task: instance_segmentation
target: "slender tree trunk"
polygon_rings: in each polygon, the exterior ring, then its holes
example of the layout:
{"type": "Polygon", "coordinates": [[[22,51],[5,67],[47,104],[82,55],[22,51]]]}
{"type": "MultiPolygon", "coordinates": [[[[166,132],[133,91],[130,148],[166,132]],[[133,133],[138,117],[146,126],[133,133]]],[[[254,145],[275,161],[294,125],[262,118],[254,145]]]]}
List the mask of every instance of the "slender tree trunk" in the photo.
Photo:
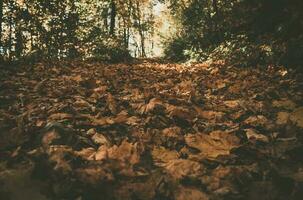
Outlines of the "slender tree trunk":
{"type": "Polygon", "coordinates": [[[124,45],[126,49],[128,47],[127,40],[127,30],[124,26],[123,31],[123,35],[124,45]]]}
{"type": "Polygon", "coordinates": [[[110,15],[110,35],[115,35],[115,31],[116,17],[116,4],[114,0],[111,0],[110,6],[111,10],[110,15]]]}
{"type": "Polygon", "coordinates": [[[13,15],[12,17],[13,9],[13,2],[11,1],[9,1],[9,14],[10,12],[9,17],[9,43],[8,45],[9,55],[8,59],[9,57],[9,62],[12,61],[12,47],[13,41],[11,40],[13,40],[12,36],[13,26],[13,15]]]}
{"type": "Polygon", "coordinates": [[[127,31],[127,37],[126,40],[127,38],[126,44],[127,42],[127,49],[129,46],[130,32],[130,28],[128,26],[127,31]]]}
{"type": "Polygon", "coordinates": [[[123,20],[123,37],[124,45],[126,49],[129,47],[129,28],[127,23],[126,20],[123,20]]]}
{"type": "Polygon", "coordinates": [[[20,28],[19,26],[15,32],[16,37],[15,41],[16,39],[15,46],[15,53],[16,59],[20,59],[22,55],[23,51],[23,41],[24,43],[23,39],[22,30],[21,32],[20,28]]]}
{"type": "Polygon", "coordinates": [[[146,57],[145,48],[145,39],[144,32],[141,20],[140,6],[139,1],[135,2],[137,3],[136,8],[137,6],[136,10],[137,9],[138,26],[140,38],[141,42],[140,40],[141,45],[140,43],[141,47],[141,57],[146,57]]]}
{"type": "Polygon", "coordinates": [[[106,32],[108,32],[108,11],[109,9],[108,8],[104,8],[102,15],[103,20],[103,24],[105,28],[106,32]]]}
{"type": "Polygon", "coordinates": [[[214,20],[213,21],[214,33],[216,37],[215,36],[216,41],[214,42],[219,42],[221,41],[223,37],[222,34],[219,29],[218,23],[220,18],[219,14],[218,2],[217,0],[213,0],[212,2],[212,6],[215,14],[213,17],[214,20]]]}
{"type": "Polygon", "coordinates": [[[213,8],[215,12],[215,15],[219,14],[218,13],[218,4],[217,0],[213,0],[212,3],[213,8]]]}
{"type": "Polygon", "coordinates": [[[145,46],[145,36],[143,31],[141,29],[140,33],[141,41],[141,55],[142,57],[146,57],[145,46]]]}
{"type": "Polygon", "coordinates": [[[2,48],[3,47],[2,42],[2,29],[3,15],[3,0],[0,0],[0,48],[2,48]]]}
{"type": "Polygon", "coordinates": [[[33,49],[33,34],[31,31],[30,36],[30,50],[32,53],[33,49]]]}

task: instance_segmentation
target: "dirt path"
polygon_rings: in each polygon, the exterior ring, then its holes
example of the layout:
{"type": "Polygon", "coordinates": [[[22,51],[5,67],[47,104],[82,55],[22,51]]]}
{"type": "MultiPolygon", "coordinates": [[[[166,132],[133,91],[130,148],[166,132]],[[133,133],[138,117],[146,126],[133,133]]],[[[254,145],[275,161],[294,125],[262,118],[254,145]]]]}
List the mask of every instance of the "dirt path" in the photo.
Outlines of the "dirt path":
{"type": "Polygon", "coordinates": [[[219,64],[159,64],[155,62],[145,62],[138,64],[121,64],[111,65],[74,62],[49,66],[41,64],[12,72],[1,69],[0,88],[0,199],[55,199],[82,200],[119,199],[123,200],[174,199],[180,200],[229,199],[300,199],[303,195],[303,135],[303,76],[281,68],[255,68],[245,69],[219,64]],[[15,194],[24,190],[22,198],[15,194]]]}

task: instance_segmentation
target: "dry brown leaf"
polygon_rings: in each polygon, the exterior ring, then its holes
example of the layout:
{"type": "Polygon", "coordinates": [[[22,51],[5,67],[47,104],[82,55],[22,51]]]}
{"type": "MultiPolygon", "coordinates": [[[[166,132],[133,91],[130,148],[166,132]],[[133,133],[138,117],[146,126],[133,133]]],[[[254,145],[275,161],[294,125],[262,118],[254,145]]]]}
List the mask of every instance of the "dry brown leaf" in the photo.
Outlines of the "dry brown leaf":
{"type": "Polygon", "coordinates": [[[286,112],[280,112],[277,114],[277,118],[276,123],[279,125],[287,124],[288,120],[289,122],[290,113],[286,112]]]}
{"type": "Polygon", "coordinates": [[[41,138],[41,143],[44,148],[46,148],[53,143],[53,141],[61,138],[60,134],[55,130],[50,130],[52,131],[49,131],[44,134],[43,135],[42,140],[41,138]]]}
{"type": "Polygon", "coordinates": [[[72,80],[78,82],[78,83],[82,81],[83,80],[81,76],[82,75],[76,75],[78,76],[73,76],[69,77],[71,81],[72,80]]]}
{"type": "Polygon", "coordinates": [[[303,128],[303,107],[301,107],[299,108],[293,111],[295,112],[291,113],[290,118],[291,121],[299,127],[303,128]]]}
{"type": "Polygon", "coordinates": [[[113,94],[108,93],[107,98],[107,105],[112,114],[115,115],[117,114],[117,104],[113,96],[111,95],[113,94]]]}
{"type": "Polygon", "coordinates": [[[180,186],[178,189],[176,194],[175,195],[175,199],[178,200],[209,200],[209,198],[206,194],[195,188],[186,187],[180,186]]]}
{"type": "Polygon", "coordinates": [[[170,175],[175,179],[177,180],[182,179],[186,177],[196,178],[204,173],[204,167],[199,163],[194,161],[182,159],[178,159],[176,160],[172,160],[165,165],[165,168],[170,175]]]}
{"type": "Polygon", "coordinates": [[[42,120],[37,120],[36,122],[36,126],[39,127],[43,127],[44,126],[46,122],[42,120]]]}
{"type": "Polygon", "coordinates": [[[95,155],[95,160],[99,161],[108,159],[108,154],[107,149],[109,149],[105,146],[100,146],[95,155]]]}
{"type": "Polygon", "coordinates": [[[288,99],[282,99],[280,100],[276,100],[272,102],[273,106],[278,108],[282,108],[288,110],[294,110],[297,106],[294,102],[288,99]]]}
{"type": "Polygon", "coordinates": [[[91,137],[93,138],[91,138],[94,143],[100,145],[100,146],[103,145],[107,146],[111,146],[111,145],[110,141],[102,134],[100,133],[96,133],[91,137]]]}
{"type": "Polygon", "coordinates": [[[191,94],[189,93],[192,91],[194,83],[193,84],[192,80],[185,80],[187,81],[183,81],[176,86],[177,93],[185,95],[191,94]]]}
{"type": "Polygon", "coordinates": [[[236,83],[232,85],[228,88],[228,92],[232,94],[239,94],[242,90],[241,86],[241,82],[237,82],[239,83],[236,83]]]}
{"type": "Polygon", "coordinates": [[[132,144],[124,140],[120,146],[114,146],[109,149],[108,150],[108,155],[109,159],[118,160],[122,162],[126,162],[132,164],[130,165],[138,164],[140,161],[140,156],[142,152],[143,151],[139,149],[138,144],[139,143],[132,144]]]}
{"type": "Polygon", "coordinates": [[[269,123],[268,119],[264,116],[262,115],[258,115],[256,116],[252,116],[248,118],[243,122],[246,124],[248,124],[252,126],[263,126],[269,123]]]}
{"type": "Polygon", "coordinates": [[[106,92],[108,88],[107,86],[101,86],[92,90],[94,91],[93,92],[97,93],[102,94],[106,92]]]}
{"type": "Polygon", "coordinates": [[[218,89],[222,89],[226,87],[227,86],[225,82],[225,80],[218,80],[216,83],[216,88],[218,89]]]}
{"type": "Polygon", "coordinates": [[[78,108],[92,108],[92,105],[86,101],[82,99],[78,98],[77,99],[74,103],[73,106],[74,106],[78,108]]]}
{"type": "Polygon", "coordinates": [[[109,118],[105,117],[107,118],[97,119],[92,117],[90,118],[92,122],[93,127],[94,126],[99,126],[110,125],[115,123],[113,119],[111,118],[109,118]]]}
{"type": "Polygon", "coordinates": [[[72,167],[70,163],[66,158],[71,156],[73,153],[73,151],[71,147],[64,145],[52,145],[46,151],[49,157],[49,161],[54,164],[54,170],[57,170],[65,174],[68,173],[70,173],[72,171],[72,167]]]}
{"type": "Polygon", "coordinates": [[[134,125],[138,125],[140,123],[140,119],[138,117],[134,116],[127,118],[126,124],[136,126],[134,125]]]}
{"type": "Polygon", "coordinates": [[[42,93],[45,92],[45,87],[46,83],[48,80],[49,79],[45,79],[43,80],[36,85],[34,89],[34,91],[38,93],[42,93]]]}
{"type": "Polygon", "coordinates": [[[122,112],[118,113],[116,117],[108,117],[98,118],[90,115],[84,114],[78,116],[84,118],[85,118],[89,120],[90,121],[92,126],[101,126],[117,124],[123,123],[127,123],[129,118],[128,115],[129,114],[125,111],[120,111],[122,112]]]}
{"type": "Polygon", "coordinates": [[[173,139],[173,138],[175,139],[182,140],[181,129],[181,128],[176,126],[174,127],[167,128],[162,131],[163,136],[164,136],[168,139],[173,139]]]}
{"type": "Polygon", "coordinates": [[[117,124],[121,123],[125,123],[128,122],[129,119],[127,111],[121,111],[116,117],[112,119],[114,122],[115,123],[119,123],[117,124]]]}
{"type": "Polygon", "coordinates": [[[178,159],[179,155],[177,151],[173,151],[166,149],[163,147],[154,147],[153,151],[152,149],[152,154],[153,160],[155,164],[155,165],[159,166],[163,166],[172,160],[174,160],[178,159]]]}
{"type": "Polygon", "coordinates": [[[120,146],[116,146],[116,145],[106,150],[108,152],[104,152],[104,149],[99,149],[101,150],[97,152],[97,155],[96,160],[103,160],[107,155],[107,160],[110,161],[111,165],[111,169],[115,171],[119,171],[119,174],[124,176],[128,176],[130,177],[140,175],[140,172],[135,171],[134,168],[135,165],[139,164],[141,157],[142,152],[144,151],[138,143],[132,144],[124,140],[120,146]]]}
{"type": "Polygon", "coordinates": [[[269,142],[269,138],[267,136],[257,133],[255,130],[251,129],[245,129],[247,138],[250,140],[254,140],[264,142],[266,143],[269,142]]]}
{"type": "Polygon", "coordinates": [[[98,165],[99,166],[91,166],[84,168],[76,169],[75,173],[79,180],[87,184],[94,185],[100,184],[100,182],[106,182],[113,181],[114,179],[112,172],[109,170],[104,169],[103,167],[98,165]]]}
{"type": "Polygon", "coordinates": [[[229,108],[234,109],[238,107],[239,107],[240,103],[240,101],[238,100],[231,100],[229,101],[224,101],[224,105],[228,107],[229,108]]]}
{"type": "Polygon", "coordinates": [[[155,193],[159,193],[159,184],[160,186],[163,179],[163,175],[161,173],[155,172],[150,175],[148,179],[142,182],[142,181],[136,182],[138,181],[132,182],[127,182],[124,184],[117,190],[115,190],[115,200],[133,200],[133,197],[136,196],[136,198],[143,200],[157,199],[155,195],[157,194],[155,193]]]}
{"type": "Polygon", "coordinates": [[[169,106],[168,109],[169,117],[174,118],[178,118],[186,120],[190,122],[191,121],[195,118],[194,117],[193,113],[191,113],[188,109],[180,107],[173,106],[169,106]]]}
{"type": "Polygon", "coordinates": [[[97,84],[97,81],[96,80],[92,78],[87,78],[89,79],[82,80],[79,82],[81,86],[86,88],[87,89],[91,89],[96,88],[97,84]]]}
{"type": "Polygon", "coordinates": [[[73,117],[73,115],[72,114],[64,113],[57,113],[50,115],[48,118],[48,120],[52,120],[56,121],[61,120],[72,119],[73,117]]]}
{"type": "Polygon", "coordinates": [[[94,160],[94,157],[96,152],[94,148],[86,148],[84,149],[80,150],[82,151],[75,151],[74,153],[75,155],[80,157],[85,160],[94,160]]]}
{"type": "Polygon", "coordinates": [[[153,111],[157,108],[162,108],[164,107],[163,103],[160,99],[156,98],[152,98],[149,102],[148,104],[139,106],[139,110],[140,114],[144,114],[149,113],[153,111]]]}
{"type": "Polygon", "coordinates": [[[222,118],[225,114],[223,112],[209,111],[205,111],[200,108],[196,106],[194,107],[196,111],[198,116],[204,119],[212,120],[216,119],[218,120],[222,119],[222,118]]]}
{"type": "Polygon", "coordinates": [[[232,134],[232,133],[221,131],[214,131],[209,134],[209,135],[201,133],[197,134],[190,134],[186,136],[185,137],[186,144],[201,151],[201,154],[202,158],[212,159],[216,159],[218,156],[225,155],[229,155],[231,150],[234,148],[239,147],[240,142],[239,138],[232,134]]]}

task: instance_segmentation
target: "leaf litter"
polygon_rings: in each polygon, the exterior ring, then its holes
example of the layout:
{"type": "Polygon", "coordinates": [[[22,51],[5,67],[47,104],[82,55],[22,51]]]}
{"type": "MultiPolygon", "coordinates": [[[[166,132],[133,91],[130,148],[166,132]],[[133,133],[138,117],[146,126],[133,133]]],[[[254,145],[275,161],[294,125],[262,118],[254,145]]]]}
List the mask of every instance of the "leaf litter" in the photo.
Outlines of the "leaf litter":
{"type": "Polygon", "coordinates": [[[30,69],[25,66],[15,71],[1,69],[0,96],[0,133],[2,138],[0,142],[0,197],[4,199],[23,199],[17,192],[31,193],[27,199],[70,199],[77,200],[112,199],[174,199],[178,200],[231,199],[300,199],[303,195],[303,140],[302,133],[303,107],[302,75],[290,70],[286,75],[279,75],[279,71],[287,69],[257,68],[239,68],[213,63],[183,65],[179,64],[162,64],[154,62],[109,65],[97,63],[61,62],[48,67],[43,63],[37,64],[30,69]]]}

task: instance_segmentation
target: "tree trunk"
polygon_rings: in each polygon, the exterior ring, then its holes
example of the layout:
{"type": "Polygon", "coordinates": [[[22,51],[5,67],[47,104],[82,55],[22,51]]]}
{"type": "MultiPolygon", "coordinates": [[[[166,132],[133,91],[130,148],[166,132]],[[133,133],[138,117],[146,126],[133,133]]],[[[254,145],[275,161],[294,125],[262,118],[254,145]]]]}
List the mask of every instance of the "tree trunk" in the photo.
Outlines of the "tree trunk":
{"type": "Polygon", "coordinates": [[[144,32],[141,20],[140,5],[138,0],[136,3],[136,5],[138,22],[138,26],[140,38],[141,42],[140,40],[141,46],[141,57],[146,57],[145,48],[145,39],[144,32]]]}
{"type": "Polygon", "coordinates": [[[22,55],[23,49],[23,37],[22,32],[19,27],[18,27],[15,32],[16,41],[15,42],[15,55],[17,59],[20,59],[22,55]]]}
{"type": "Polygon", "coordinates": [[[102,14],[104,29],[105,27],[106,32],[108,32],[108,11],[109,9],[108,8],[104,8],[102,14]]]}
{"type": "Polygon", "coordinates": [[[212,2],[212,6],[215,14],[214,13],[213,20],[214,18],[213,23],[213,27],[214,31],[213,29],[215,36],[215,41],[213,42],[218,42],[222,41],[223,36],[222,35],[222,34],[219,29],[218,23],[219,23],[220,16],[219,15],[219,11],[218,4],[217,0],[213,0],[212,2]]]}
{"type": "Polygon", "coordinates": [[[109,34],[111,35],[115,35],[115,31],[116,17],[116,4],[114,0],[111,0],[110,9],[111,7],[110,18],[110,30],[109,34]]]}
{"type": "Polygon", "coordinates": [[[217,0],[213,0],[212,5],[215,12],[215,15],[219,14],[218,13],[218,4],[217,0]]]}
{"type": "Polygon", "coordinates": [[[146,57],[145,46],[145,36],[143,30],[140,31],[141,43],[141,57],[146,57]]]}
{"type": "Polygon", "coordinates": [[[12,15],[13,11],[13,2],[11,1],[9,1],[9,12],[10,10],[9,14],[10,12],[9,17],[9,41],[8,46],[9,54],[8,58],[10,63],[12,60],[12,52],[13,38],[12,36],[13,32],[12,34],[13,28],[13,15],[12,17],[13,13],[12,15]]]}
{"type": "Polygon", "coordinates": [[[3,0],[0,0],[0,47],[3,47],[2,42],[2,28],[3,14],[3,0]]]}

